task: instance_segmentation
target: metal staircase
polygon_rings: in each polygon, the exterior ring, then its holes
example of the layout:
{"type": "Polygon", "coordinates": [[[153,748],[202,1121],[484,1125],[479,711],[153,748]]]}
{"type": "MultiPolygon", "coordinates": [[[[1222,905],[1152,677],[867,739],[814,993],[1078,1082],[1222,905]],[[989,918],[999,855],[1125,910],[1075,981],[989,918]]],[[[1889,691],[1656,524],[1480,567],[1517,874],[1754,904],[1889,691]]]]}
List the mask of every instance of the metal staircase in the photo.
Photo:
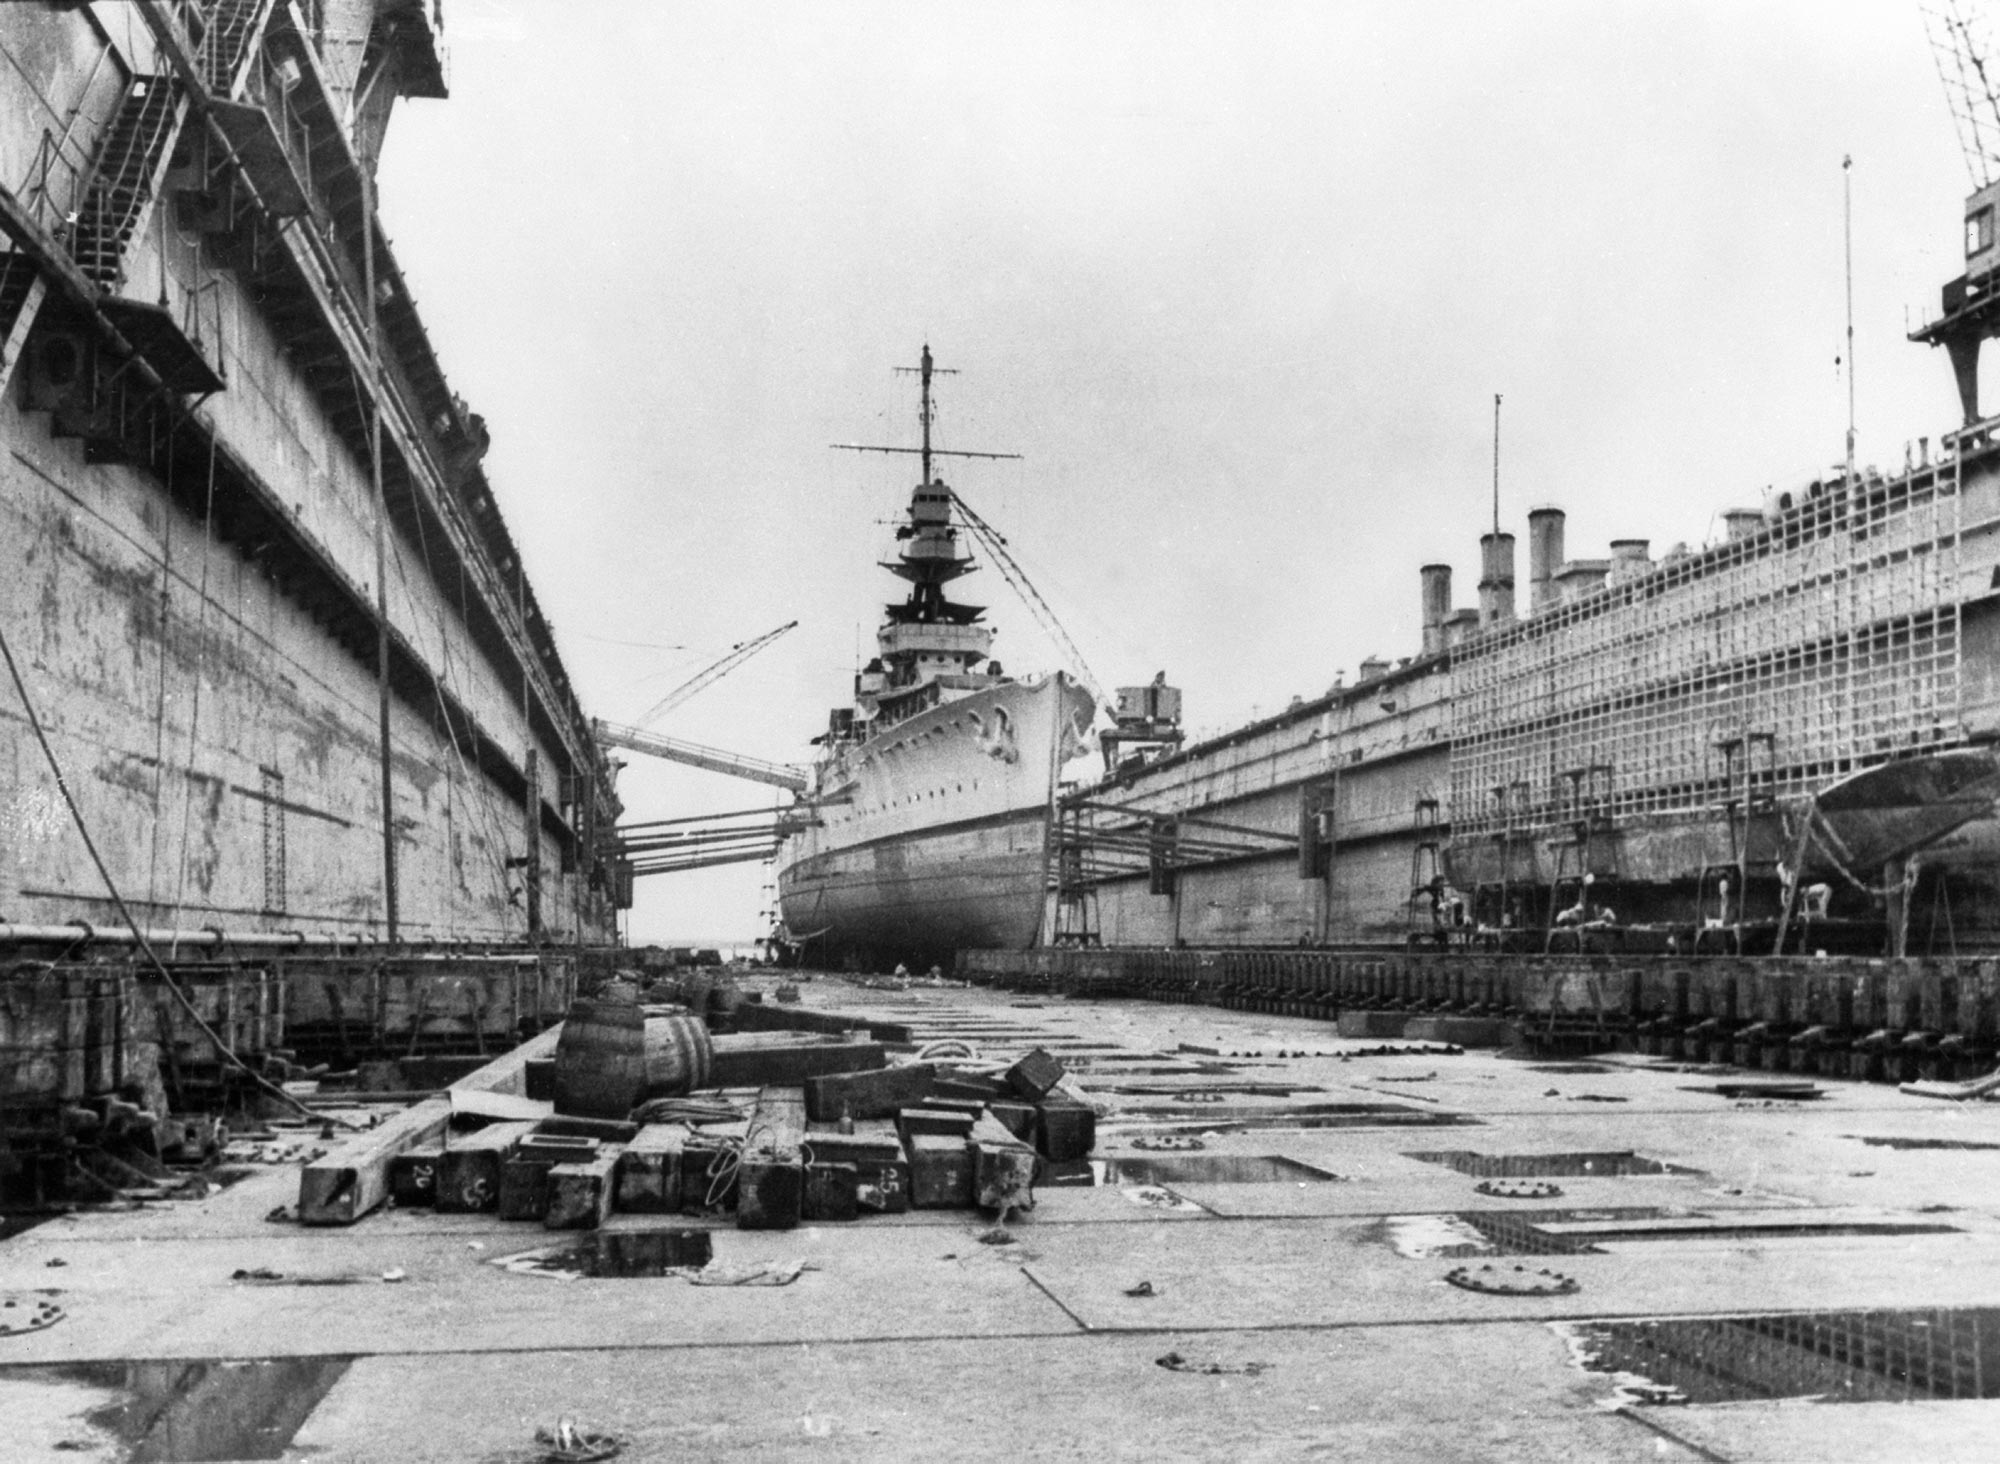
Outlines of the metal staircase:
{"type": "Polygon", "coordinates": [[[186,98],[170,77],[155,75],[136,75],[98,150],[94,166],[85,182],[67,241],[72,256],[82,271],[103,289],[116,291],[124,281],[124,259],[128,246],[146,220],[171,157],[172,146],[187,112],[186,98]]]}
{"type": "Polygon", "coordinates": [[[197,61],[209,91],[218,98],[235,99],[273,6],[273,0],[211,0],[197,47],[197,61]]]}

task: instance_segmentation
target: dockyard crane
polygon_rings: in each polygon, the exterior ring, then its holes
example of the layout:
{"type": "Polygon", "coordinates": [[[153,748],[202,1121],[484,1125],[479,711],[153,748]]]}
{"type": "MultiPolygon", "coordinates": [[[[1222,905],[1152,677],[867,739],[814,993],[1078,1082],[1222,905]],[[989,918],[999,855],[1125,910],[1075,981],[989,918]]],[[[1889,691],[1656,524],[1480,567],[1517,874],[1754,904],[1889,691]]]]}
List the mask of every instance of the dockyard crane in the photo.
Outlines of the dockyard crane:
{"type": "Polygon", "coordinates": [[[1975,189],[1983,189],[2000,177],[2000,93],[1987,67],[1993,51],[1990,17],[1981,6],[1958,0],[1932,0],[1920,7],[1948,104],[1975,189]]]}
{"type": "Polygon", "coordinates": [[[724,656],[666,694],[638,719],[635,726],[642,729],[650,726],[668,711],[679,705],[796,627],[798,622],[794,620],[754,638],[737,644],[724,656]]]}
{"type": "Polygon", "coordinates": [[[1974,186],[1965,208],[1965,273],[1942,288],[1942,314],[1911,333],[1910,339],[1948,348],[1967,427],[1979,421],[1978,364],[1982,341],[2000,333],[2000,170],[2000,76],[1992,70],[1994,54],[1990,17],[1983,7],[1965,0],[1929,0],[1921,9],[1948,104],[1974,186]]]}
{"type": "Polygon", "coordinates": [[[605,746],[617,747],[801,793],[809,785],[806,771],[794,765],[781,764],[654,733],[639,728],[594,719],[592,725],[598,742],[605,746]]]}

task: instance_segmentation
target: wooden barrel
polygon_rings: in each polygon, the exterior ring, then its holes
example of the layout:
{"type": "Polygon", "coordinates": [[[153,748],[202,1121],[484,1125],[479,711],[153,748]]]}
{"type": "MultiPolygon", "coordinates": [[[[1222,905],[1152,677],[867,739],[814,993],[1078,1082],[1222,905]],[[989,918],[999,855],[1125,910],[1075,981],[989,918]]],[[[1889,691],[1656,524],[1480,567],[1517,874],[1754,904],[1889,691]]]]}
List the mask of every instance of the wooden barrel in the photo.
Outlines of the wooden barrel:
{"type": "Polygon", "coordinates": [[[644,1018],[645,1098],[679,1096],[709,1086],[713,1052],[707,1025],[701,1017],[683,1007],[643,1007],[644,1018]]]}
{"type": "Polygon", "coordinates": [[[556,1047],[554,1104],[558,1113],[623,1119],[640,1100],[647,1078],[646,1023],[641,1008],[633,1004],[580,998],[572,1003],[556,1047]]]}

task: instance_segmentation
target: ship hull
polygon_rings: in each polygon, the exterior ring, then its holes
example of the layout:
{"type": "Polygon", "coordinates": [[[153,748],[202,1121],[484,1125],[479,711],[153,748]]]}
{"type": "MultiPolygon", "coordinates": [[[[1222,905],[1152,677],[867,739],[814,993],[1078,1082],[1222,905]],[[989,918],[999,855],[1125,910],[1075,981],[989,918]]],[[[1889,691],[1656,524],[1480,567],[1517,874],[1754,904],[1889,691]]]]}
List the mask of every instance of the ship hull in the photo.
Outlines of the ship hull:
{"type": "Polygon", "coordinates": [[[782,927],[808,961],[836,966],[948,965],[960,948],[1029,948],[1040,939],[1047,897],[1051,795],[1060,764],[1077,749],[1093,705],[1088,695],[1062,675],[1039,681],[1005,683],[917,714],[821,765],[818,786],[801,807],[803,826],[785,841],[776,873],[782,927]]]}
{"type": "Polygon", "coordinates": [[[1035,944],[1042,921],[1047,818],[1037,811],[939,828],[821,854],[801,861],[780,873],[779,896],[787,923],[810,956],[823,952],[837,962],[861,965],[949,965],[959,949],[1025,949],[1035,944]]]}

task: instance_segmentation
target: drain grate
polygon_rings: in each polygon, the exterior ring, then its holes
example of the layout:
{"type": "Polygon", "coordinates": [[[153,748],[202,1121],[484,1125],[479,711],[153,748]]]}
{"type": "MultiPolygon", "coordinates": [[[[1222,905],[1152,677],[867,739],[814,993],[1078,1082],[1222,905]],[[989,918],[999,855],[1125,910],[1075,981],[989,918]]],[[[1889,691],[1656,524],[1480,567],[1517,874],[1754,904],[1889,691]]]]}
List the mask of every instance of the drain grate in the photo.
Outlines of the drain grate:
{"type": "Polygon", "coordinates": [[[1116,1121],[1127,1123],[1195,1124],[1205,1130],[1225,1132],[1259,1129],[1308,1129],[1409,1124],[1432,1125],[1475,1124],[1479,1121],[1458,1114],[1424,1109],[1402,1103],[1312,1103],[1296,1105],[1260,1105],[1223,1103],[1183,1107],[1165,1106],[1125,1110],[1116,1121]]]}
{"type": "Polygon", "coordinates": [[[1643,1403],[1648,1386],[1677,1402],[1720,1403],[1809,1397],[1828,1402],[1939,1399],[1989,1399],[2000,1397],[2000,1369],[1990,1364],[2000,1343],[2000,1308],[1931,1308],[1846,1311],[1564,1324],[1582,1366],[1591,1371],[1627,1375],[1638,1380],[1633,1394],[1643,1403]]]}
{"type": "Polygon", "coordinates": [[[1283,1156],[1222,1154],[1175,1154],[1160,1158],[1123,1156],[1046,1165],[1038,1184],[1050,1187],[1116,1186],[1120,1185],[1233,1184],[1338,1181],[1337,1174],[1283,1156]]]}
{"type": "Polygon", "coordinates": [[[1624,1177],[1638,1175],[1700,1175],[1701,1171],[1643,1158],[1631,1151],[1562,1152],[1542,1154],[1487,1155],[1471,1151],[1408,1151],[1404,1157],[1422,1162],[1443,1165],[1474,1178],[1569,1177],[1624,1177]]]}

